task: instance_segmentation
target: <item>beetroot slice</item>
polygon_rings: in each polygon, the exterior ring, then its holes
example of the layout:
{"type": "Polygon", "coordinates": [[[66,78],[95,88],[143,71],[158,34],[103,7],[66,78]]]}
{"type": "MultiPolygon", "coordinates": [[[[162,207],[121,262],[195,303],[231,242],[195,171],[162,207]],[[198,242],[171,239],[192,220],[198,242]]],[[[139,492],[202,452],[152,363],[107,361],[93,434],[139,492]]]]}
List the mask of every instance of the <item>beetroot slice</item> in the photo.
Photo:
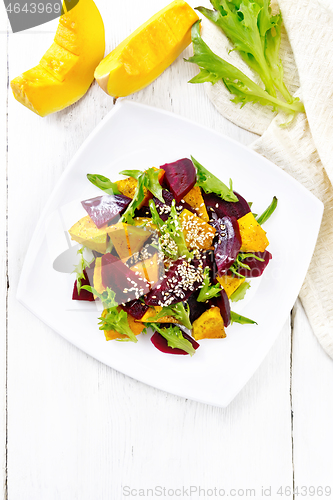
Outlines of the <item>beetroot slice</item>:
{"type": "Polygon", "coordinates": [[[123,305],[123,309],[129,314],[138,320],[142,318],[149,308],[148,306],[144,304],[139,300],[135,299],[135,300],[130,301],[123,305]]]}
{"type": "MultiPolygon", "coordinates": [[[[163,198],[165,202],[165,204],[164,205],[161,201],[154,197],[153,200],[155,202],[156,208],[162,220],[165,221],[167,220],[169,215],[169,211],[165,210],[165,205],[171,207],[173,199],[174,200],[175,199],[171,192],[167,190],[163,190],[163,198]]],[[[186,209],[190,211],[192,213],[197,214],[196,212],[187,202],[183,201],[180,201],[176,203],[176,208],[180,209],[181,210],[186,209]]]]}
{"type": "MultiPolygon", "coordinates": [[[[188,353],[182,349],[169,347],[167,343],[167,341],[160,333],[156,331],[151,337],[151,341],[156,348],[162,352],[165,353],[180,355],[187,355],[188,353]]],[[[182,332],[184,338],[191,342],[191,343],[195,350],[200,346],[195,340],[184,332],[182,332]]]]}
{"type": "Polygon", "coordinates": [[[214,246],[214,252],[218,273],[220,275],[225,274],[225,272],[234,262],[241,247],[241,238],[238,223],[236,218],[227,216],[213,221],[210,223],[217,231],[217,240],[214,246]]]}
{"type": "Polygon", "coordinates": [[[219,307],[224,324],[225,327],[228,327],[230,323],[230,303],[227,294],[223,288],[220,295],[211,299],[208,303],[212,306],[219,307]]]}
{"type": "Polygon", "coordinates": [[[200,259],[193,260],[190,263],[185,259],[179,257],[169,269],[160,283],[148,293],[145,299],[145,304],[153,306],[162,305],[171,305],[188,299],[188,298],[199,286],[202,280],[193,280],[190,282],[188,278],[189,273],[195,273],[201,263],[200,259]]]}
{"type": "MultiPolygon", "coordinates": [[[[81,294],[78,293],[77,286],[77,280],[75,280],[72,297],[72,300],[89,301],[94,301],[94,295],[90,292],[86,290],[81,288],[80,293],[81,294]]],[[[85,277],[81,282],[81,286],[88,285],[92,285],[92,281],[89,277],[87,273],[87,272],[86,268],[83,272],[85,277]]]]}
{"type": "MultiPolygon", "coordinates": [[[[164,207],[166,206],[171,207],[174,197],[170,191],[163,189],[162,193],[165,204],[155,197],[152,198],[154,202],[158,213],[160,217],[163,221],[167,220],[169,215],[169,211],[164,207]]],[[[138,217],[151,217],[151,212],[149,207],[144,206],[134,214],[138,217]]],[[[181,210],[186,209],[193,213],[197,215],[197,213],[188,203],[180,201],[180,202],[176,204],[176,207],[181,210]]]]}
{"type": "Polygon", "coordinates": [[[131,201],[129,197],[122,195],[103,195],[80,202],[86,211],[97,227],[100,228],[111,221],[125,211],[131,201]]]}
{"type": "Polygon", "coordinates": [[[173,195],[176,200],[177,205],[181,200],[192,188],[195,184],[196,180],[196,171],[191,159],[184,158],[172,163],[166,164],[160,167],[162,169],[165,171],[164,181],[166,185],[173,195]]]}
{"type": "Polygon", "coordinates": [[[210,307],[208,303],[209,302],[199,302],[198,303],[197,298],[200,292],[200,290],[198,290],[193,293],[190,296],[187,301],[190,311],[190,322],[192,323],[197,319],[210,307]]]}
{"type": "MultiPolygon", "coordinates": [[[[264,252],[254,252],[252,253],[260,258],[264,259],[264,261],[259,261],[253,257],[249,257],[243,260],[242,262],[250,267],[250,270],[246,269],[247,268],[239,267],[236,271],[245,277],[253,278],[261,276],[268,264],[270,259],[272,259],[272,254],[268,251],[265,250],[264,252]]],[[[227,274],[233,274],[230,270],[227,274]]]]}
{"type": "Polygon", "coordinates": [[[203,193],[203,196],[209,217],[211,219],[222,218],[226,216],[233,217],[237,219],[242,217],[251,211],[249,206],[246,200],[239,194],[235,192],[235,194],[239,201],[237,202],[228,202],[222,199],[217,195],[213,193],[208,193],[210,194],[203,193]]]}
{"type": "Polygon", "coordinates": [[[105,288],[108,287],[115,292],[115,299],[119,304],[124,303],[138,298],[149,291],[149,286],[147,282],[137,275],[124,264],[120,259],[109,253],[102,255],[101,265],[102,283],[105,288]]]}

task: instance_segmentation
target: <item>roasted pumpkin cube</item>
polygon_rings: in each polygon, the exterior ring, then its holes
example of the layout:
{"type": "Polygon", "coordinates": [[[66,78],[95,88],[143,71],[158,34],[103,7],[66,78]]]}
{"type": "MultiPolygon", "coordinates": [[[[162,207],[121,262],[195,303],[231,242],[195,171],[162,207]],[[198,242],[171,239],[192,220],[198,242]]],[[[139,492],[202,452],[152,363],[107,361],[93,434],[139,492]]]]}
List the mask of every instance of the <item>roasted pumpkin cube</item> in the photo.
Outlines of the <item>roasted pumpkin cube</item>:
{"type": "Polygon", "coordinates": [[[102,259],[103,258],[99,257],[95,259],[95,264],[93,278],[93,286],[97,292],[101,294],[105,291],[105,288],[102,281],[102,259]]]}
{"type": "Polygon", "coordinates": [[[185,237],[186,244],[189,249],[195,249],[208,250],[211,246],[215,235],[216,229],[196,215],[186,209],[181,212],[179,218],[181,227],[185,237]]]}
{"type": "Polygon", "coordinates": [[[199,217],[206,222],[209,222],[209,218],[203,197],[202,196],[201,190],[199,186],[195,185],[184,197],[184,201],[188,203],[191,207],[195,209],[199,217]]]}
{"type": "Polygon", "coordinates": [[[240,278],[227,275],[224,275],[220,277],[218,276],[216,277],[218,281],[221,285],[227,294],[228,298],[232,295],[245,280],[245,278],[240,278]]]}
{"type": "MultiPolygon", "coordinates": [[[[154,323],[150,319],[155,316],[161,311],[162,307],[160,306],[156,306],[148,309],[142,318],[135,321],[142,322],[150,322],[154,323]]],[[[160,317],[156,322],[159,323],[180,323],[177,319],[172,316],[167,315],[167,316],[160,317]]]]}
{"type": "Polygon", "coordinates": [[[133,219],[135,227],[136,226],[140,226],[144,227],[152,232],[158,229],[157,225],[153,223],[152,218],[146,217],[136,217],[133,219]]]}
{"type": "Polygon", "coordinates": [[[143,227],[138,226],[134,226],[119,222],[119,223],[108,227],[107,230],[110,238],[117,252],[120,259],[127,259],[136,252],[140,250],[147,239],[151,236],[151,232],[143,227]]]}
{"type": "Polygon", "coordinates": [[[252,212],[250,212],[238,219],[239,228],[242,244],[240,251],[247,252],[263,252],[269,244],[269,242],[266,236],[266,233],[258,223],[255,218],[252,212]]]}
{"type": "Polygon", "coordinates": [[[224,328],[224,323],[220,311],[219,307],[212,307],[206,311],[197,319],[193,323],[193,335],[195,340],[199,340],[207,338],[225,338],[226,334],[224,328]]]}
{"type": "MultiPolygon", "coordinates": [[[[143,330],[144,329],[144,325],[136,322],[134,318],[129,314],[127,312],[127,317],[129,326],[132,331],[135,335],[139,335],[143,330]]],[[[104,330],[104,332],[106,340],[122,339],[127,337],[127,336],[118,332],[114,330],[104,330]]],[[[102,314],[102,318],[103,317],[107,314],[107,310],[105,309],[102,314]]],[[[120,313],[121,309],[122,308],[118,307],[117,309],[120,313]]]]}
{"type": "Polygon", "coordinates": [[[107,227],[97,228],[97,227],[92,220],[89,215],[87,215],[81,219],[69,229],[69,233],[71,237],[71,239],[86,246],[86,247],[96,251],[100,253],[105,253],[107,248],[108,242],[107,227]]]}

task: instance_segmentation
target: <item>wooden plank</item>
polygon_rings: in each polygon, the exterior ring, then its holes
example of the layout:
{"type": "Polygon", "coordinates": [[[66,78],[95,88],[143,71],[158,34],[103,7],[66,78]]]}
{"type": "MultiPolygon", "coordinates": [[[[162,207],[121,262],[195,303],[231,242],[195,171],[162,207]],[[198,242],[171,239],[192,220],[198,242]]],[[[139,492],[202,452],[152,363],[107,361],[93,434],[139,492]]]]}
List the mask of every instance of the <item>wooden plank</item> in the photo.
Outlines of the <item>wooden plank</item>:
{"type": "MultiPolygon", "coordinates": [[[[112,100],[94,84],[86,96],[77,104],[53,116],[41,119],[21,106],[10,96],[9,103],[9,268],[10,275],[8,363],[8,468],[9,497],[30,500],[117,499],[122,497],[122,488],[127,485],[135,488],[161,486],[173,488],[192,484],[203,487],[256,488],[259,496],[261,487],[292,484],[289,383],[290,331],[287,324],[264,363],[228,409],[218,409],[173,396],[135,381],[101,364],[72,346],[35,318],[16,301],[15,293],[25,253],[40,212],[51,193],[54,184],[79,146],[112,106],[112,100]]],[[[254,136],[239,129],[220,116],[209,102],[201,87],[186,85],[197,69],[179,59],[156,82],[130,98],[175,112],[249,144],[254,136]]],[[[144,5],[131,1],[129,15],[123,14],[123,4],[102,1],[98,2],[106,22],[108,40],[120,40],[165,3],[148,0],[144,5]]],[[[12,78],[34,63],[41,50],[49,41],[49,34],[29,35],[23,33],[10,36],[10,73],[12,78]]]]}
{"type": "Polygon", "coordinates": [[[6,498],[6,470],[7,466],[6,433],[7,416],[6,403],[6,364],[7,360],[6,339],[7,332],[6,323],[7,293],[7,272],[6,237],[7,185],[7,83],[7,52],[8,48],[7,43],[7,24],[6,13],[1,10],[0,25],[0,66],[2,69],[0,81],[0,156],[2,165],[0,179],[0,347],[0,448],[1,479],[1,498],[6,498]]]}
{"type": "Polygon", "coordinates": [[[303,498],[320,498],[320,493],[317,487],[324,487],[324,497],[325,495],[325,487],[330,487],[333,495],[333,430],[332,426],[333,416],[333,365],[332,360],[324,351],[318,342],[310,327],[303,309],[298,300],[294,311],[292,385],[293,431],[294,453],[295,485],[299,489],[300,495],[304,493],[303,498]],[[309,489],[310,486],[317,490],[309,489]]]}

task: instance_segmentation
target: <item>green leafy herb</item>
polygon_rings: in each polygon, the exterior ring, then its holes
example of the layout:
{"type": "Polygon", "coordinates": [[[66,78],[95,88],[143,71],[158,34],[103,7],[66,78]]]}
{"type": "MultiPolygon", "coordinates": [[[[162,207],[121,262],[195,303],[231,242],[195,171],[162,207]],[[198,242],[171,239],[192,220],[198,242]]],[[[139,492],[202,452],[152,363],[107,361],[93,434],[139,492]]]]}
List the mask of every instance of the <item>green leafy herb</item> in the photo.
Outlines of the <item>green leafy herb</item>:
{"type": "Polygon", "coordinates": [[[238,200],[232,189],[232,182],[230,178],[230,187],[227,186],[210,172],[206,169],[196,160],[191,156],[192,161],[197,170],[197,185],[203,189],[207,193],[214,193],[220,196],[224,200],[230,202],[237,202],[238,200]]]}
{"type": "Polygon", "coordinates": [[[272,201],[268,208],[257,218],[257,222],[261,225],[268,220],[275,210],[277,206],[278,201],[277,197],[274,196],[272,201]]]}
{"type": "Polygon", "coordinates": [[[100,298],[104,308],[106,311],[105,316],[100,317],[99,328],[101,330],[113,330],[118,332],[118,333],[126,335],[126,338],[116,339],[122,341],[130,341],[137,342],[137,338],[129,326],[127,313],[123,310],[118,310],[118,304],[115,300],[115,292],[108,287],[103,293],[98,293],[95,288],[87,285],[82,287],[100,298]]]}
{"type": "Polygon", "coordinates": [[[280,109],[293,116],[297,113],[304,112],[304,107],[297,97],[290,102],[286,102],[272,95],[266,90],[263,89],[249,78],[240,70],[215,54],[210,49],[200,36],[199,21],[192,26],[192,39],[194,51],[194,56],[189,58],[188,62],[194,63],[198,65],[201,70],[189,83],[197,83],[210,82],[214,84],[221,79],[230,92],[235,95],[233,102],[244,105],[248,102],[258,102],[263,105],[272,106],[274,110],[280,109]]]}
{"type": "Polygon", "coordinates": [[[235,323],[246,324],[257,324],[256,322],[239,314],[232,311],[231,312],[231,324],[235,322],[235,323]]]}
{"type": "Polygon", "coordinates": [[[134,196],[132,200],[125,211],[122,215],[120,221],[126,223],[130,224],[134,224],[135,211],[141,204],[144,199],[145,195],[144,188],[144,177],[142,176],[138,178],[138,180],[136,190],[134,196]]]}
{"type": "Polygon", "coordinates": [[[95,288],[89,285],[82,286],[82,288],[92,293],[100,299],[102,303],[104,308],[107,309],[115,308],[119,305],[118,304],[115,300],[115,292],[108,287],[106,289],[103,293],[99,293],[95,288]]]}
{"type": "Polygon", "coordinates": [[[204,276],[203,285],[197,298],[198,303],[199,302],[204,302],[210,299],[219,295],[221,291],[221,286],[218,282],[216,285],[211,285],[210,280],[209,273],[209,269],[207,266],[204,271],[204,276]]]}
{"type": "Polygon", "coordinates": [[[193,255],[187,248],[184,234],[182,230],[181,226],[175,206],[175,200],[172,201],[170,213],[167,221],[163,221],[160,217],[157,211],[156,206],[153,200],[149,200],[149,206],[151,211],[153,223],[157,225],[160,233],[160,242],[161,250],[170,258],[174,260],[181,256],[191,260],[193,259],[193,255]]]}
{"type": "Polygon", "coordinates": [[[87,174],[87,177],[89,181],[97,187],[104,191],[108,194],[113,194],[117,195],[121,194],[118,188],[116,183],[114,183],[108,179],[108,178],[101,175],[95,174],[87,174]]]}
{"type": "Polygon", "coordinates": [[[99,318],[101,320],[99,324],[102,325],[98,328],[101,330],[113,330],[119,333],[127,336],[125,338],[117,339],[115,340],[126,341],[131,341],[135,343],[139,340],[132,331],[129,325],[126,311],[122,310],[118,311],[117,308],[108,309],[104,317],[103,316],[99,318]]]}
{"type": "Polygon", "coordinates": [[[162,327],[154,324],[154,328],[167,340],[168,347],[181,349],[191,355],[195,354],[195,350],[191,342],[183,337],[182,332],[179,327],[175,326],[171,326],[167,328],[160,328],[162,327]]]}
{"type": "Polygon", "coordinates": [[[244,281],[232,294],[229,299],[233,302],[237,302],[244,299],[245,296],[247,291],[250,287],[251,286],[249,282],[244,281]]]}
{"type": "Polygon", "coordinates": [[[89,268],[94,259],[93,259],[89,262],[84,259],[83,254],[85,247],[83,246],[82,248],[77,251],[77,253],[80,257],[79,263],[75,266],[73,273],[76,273],[77,287],[78,295],[80,295],[81,287],[81,281],[85,279],[84,272],[85,268],[89,268]]]}
{"type": "Polygon", "coordinates": [[[159,182],[158,175],[159,177],[159,170],[155,170],[154,168],[150,168],[143,172],[139,170],[125,170],[119,173],[124,175],[128,175],[135,178],[137,181],[137,185],[135,193],[133,198],[126,210],[121,217],[121,221],[129,224],[133,224],[133,219],[135,215],[135,211],[141,204],[145,197],[145,188],[153,194],[157,198],[163,203],[164,203],[162,192],[162,188],[159,182]]]}
{"type": "Polygon", "coordinates": [[[118,173],[125,176],[134,177],[137,181],[138,179],[143,173],[141,170],[124,170],[118,173]]]}
{"type": "Polygon", "coordinates": [[[259,261],[264,262],[264,259],[259,257],[256,255],[252,253],[244,253],[240,252],[237,256],[235,262],[231,265],[229,269],[236,275],[242,278],[244,278],[244,276],[239,273],[238,270],[241,266],[242,267],[248,270],[252,270],[251,269],[248,265],[243,263],[243,259],[244,260],[251,257],[259,261]]]}
{"type": "Polygon", "coordinates": [[[148,322],[153,322],[158,321],[161,317],[168,316],[172,316],[176,319],[183,325],[187,328],[191,330],[192,329],[192,325],[189,318],[190,311],[188,303],[185,308],[184,303],[180,302],[172,306],[163,307],[159,313],[153,317],[149,318],[148,322]]]}

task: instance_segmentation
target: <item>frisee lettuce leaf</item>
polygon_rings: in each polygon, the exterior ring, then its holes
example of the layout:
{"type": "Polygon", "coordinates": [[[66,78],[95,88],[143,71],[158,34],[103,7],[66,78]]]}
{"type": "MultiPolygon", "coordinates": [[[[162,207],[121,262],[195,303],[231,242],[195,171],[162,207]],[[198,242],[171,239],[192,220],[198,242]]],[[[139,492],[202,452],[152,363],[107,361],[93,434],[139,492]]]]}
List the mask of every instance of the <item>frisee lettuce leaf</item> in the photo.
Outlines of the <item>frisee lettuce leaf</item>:
{"type": "Polygon", "coordinates": [[[250,324],[257,324],[256,322],[250,319],[232,311],[231,311],[230,315],[231,323],[250,324]]]}
{"type": "Polygon", "coordinates": [[[272,201],[271,203],[265,211],[257,218],[257,222],[261,225],[268,220],[275,210],[277,206],[278,201],[277,197],[274,196],[272,201]]]}
{"type": "Polygon", "coordinates": [[[125,338],[117,339],[115,340],[122,341],[131,341],[135,343],[139,340],[132,331],[129,325],[127,312],[123,310],[118,311],[117,308],[108,309],[104,317],[103,316],[99,318],[101,320],[99,324],[100,325],[99,330],[113,330],[119,333],[127,336],[125,338]]]}
{"type": "Polygon", "coordinates": [[[120,172],[120,174],[125,175],[133,177],[137,180],[137,185],[135,193],[133,198],[131,202],[123,214],[120,220],[125,223],[132,224],[134,223],[135,211],[141,204],[145,197],[145,188],[153,194],[157,198],[163,203],[164,203],[162,192],[162,188],[159,182],[158,176],[159,174],[159,170],[154,170],[154,168],[150,168],[146,171],[134,170],[125,170],[120,172]]]}
{"type": "Polygon", "coordinates": [[[77,287],[78,295],[80,295],[81,287],[81,281],[85,279],[84,272],[85,268],[89,268],[91,264],[94,260],[94,258],[89,262],[83,258],[83,253],[86,247],[82,246],[77,252],[77,253],[80,257],[79,262],[74,268],[73,274],[74,273],[76,273],[77,287]]]}
{"type": "Polygon", "coordinates": [[[108,194],[113,194],[117,195],[121,194],[118,188],[116,183],[114,183],[109,179],[108,178],[98,174],[87,174],[87,177],[89,181],[97,187],[104,191],[108,194]]]}
{"type": "Polygon", "coordinates": [[[235,291],[231,294],[230,299],[232,302],[237,302],[244,299],[245,296],[247,291],[251,286],[249,282],[244,281],[235,291]]]}
{"type": "Polygon", "coordinates": [[[250,79],[241,71],[233,65],[216,55],[212,51],[203,40],[200,35],[200,25],[198,20],[192,27],[192,40],[194,51],[194,55],[188,59],[188,62],[194,63],[198,65],[200,69],[199,74],[192,78],[189,83],[197,83],[210,82],[214,84],[221,79],[230,92],[236,96],[231,101],[244,105],[249,102],[258,102],[263,105],[272,106],[273,110],[282,110],[292,116],[300,112],[304,112],[304,107],[298,98],[294,98],[292,102],[286,102],[270,94],[250,79]]]}
{"type": "Polygon", "coordinates": [[[198,303],[199,302],[205,302],[210,299],[219,295],[222,289],[220,283],[218,283],[215,285],[211,285],[210,280],[209,273],[209,269],[207,266],[204,271],[204,274],[203,285],[200,290],[200,292],[197,298],[198,303]]]}
{"type": "Polygon", "coordinates": [[[153,322],[158,321],[161,317],[168,316],[172,316],[176,319],[183,325],[187,328],[191,330],[192,329],[192,325],[189,318],[190,312],[189,306],[187,303],[185,308],[184,303],[180,302],[176,304],[171,306],[162,307],[161,311],[156,315],[154,317],[150,317],[147,322],[153,322]]]}
{"type": "Polygon", "coordinates": [[[170,258],[174,260],[181,256],[191,260],[193,259],[193,255],[187,248],[185,238],[178,216],[175,205],[175,200],[172,201],[171,209],[167,221],[163,221],[160,217],[156,208],[154,201],[150,199],[149,204],[151,212],[153,223],[156,224],[160,233],[160,240],[165,236],[170,237],[176,245],[176,248],[169,245],[160,244],[160,249],[170,258]]]}
{"type": "Polygon", "coordinates": [[[138,341],[136,336],[132,331],[129,325],[127,312],[122,309],[118,310],[118,304],[115,299],[115,292],[108,287],[103,293],[99,293],[95,288],[88,285],[81,287],[92,293],[100,299],[106,312],[105,316],[98,318],[99,320],[100,330],[113,330],[119,333],[126,335],[127,338],[115,339],[121,341],[132,341],[136,343],[138,341]]]}
{"type": "Polygon", "coordinates": [[[259,261],[263,262],[265,260],[252,253],[249,253],[239,252],[234,263],[229,268],[232,273],[242,278],[244,278],[244,276],[242,275],[237,271],[239,267],[242,267],[250,271],[250,267],[242,262],[244,260],[247,258],[252,257],[259,261]]]}
{"type": "Polygon", "coordinates": [[[172,348],[178,348],[183,350],[192,356],[195,354],[195,350],[191,342],[183,337],[183,335],[179,327],[175,326],[171,326],[162,328],[162,326],[154,325],[155,330],[163,336],[167,341],[168,346],[172,348]]]}
{"type": "Polygon", "coordinates": [[[220,180],[199,163],[196,159],[191,156],[192,161],[197,171],[197,185],[203,189],[207,193],[214,193],[220,196],[224,200],[230,202],[237,202],[238,200],[237,196],[233,193],[232,186],[232,182],[230,178],[230,187],[227,186],[220,180]]]}

